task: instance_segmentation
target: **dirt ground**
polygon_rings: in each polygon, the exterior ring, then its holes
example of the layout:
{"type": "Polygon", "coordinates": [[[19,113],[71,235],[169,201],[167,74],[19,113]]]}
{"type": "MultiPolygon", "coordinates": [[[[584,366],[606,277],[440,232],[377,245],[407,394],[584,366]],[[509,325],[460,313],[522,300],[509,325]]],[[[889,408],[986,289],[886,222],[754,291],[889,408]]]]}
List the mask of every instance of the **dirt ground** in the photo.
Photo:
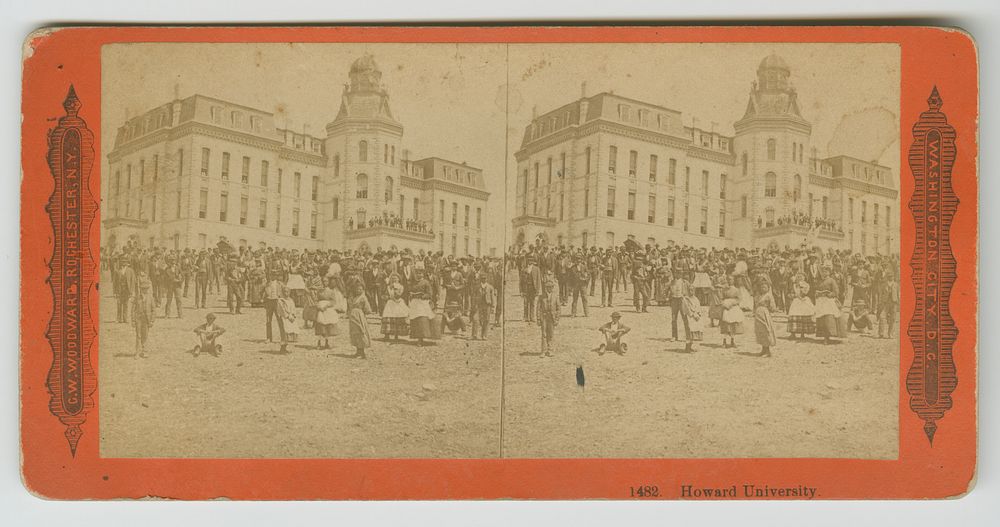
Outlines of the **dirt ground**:
{"type": "MultiPolygon", "coordinates": [[[[289,355],[277,355],[278,345],[265,341],[263,308],[249,308],[239,317],[228,313],[223,295],[209,295],[209,309],[185,309],[183,318],[158,318],[151,334],[147,359],[132,358],[135,337],[130,325],[114,323],[114,297],[101,295],[99,403],[102,457],[374,457],[485,458],[501,456],[501,378],[504,382],[502,446],[504,457],[812,457],[889,459],[897,457],[899,343],[852,333],[845,344],[787,341],[783,315],[775,316],[779,342],[770,359],[758,358],[750,324],[735,349],[722,348],[718,328],[708,328],[696,354],[683,353],[684,342],[669,342],[669,307],[652,306],[648,314],[635,314],[630,294],[618,293],[615,305],[632,331],[626,356],[590,352],[601,340],[596,328],[609,319],[612,308],[591,307],[590,316],[572,318],[566,305],[557,332],[555,358],[539,357],[539,327],[522,321],[522,299],[508,286],[505,333],[494,327],[488,342],[470,342],[463,336],[450,336],[424,349],[406,342],[391,345],[378,339],[366,360],[352,358],[346,334],[333,339],[334,350],[319,350],[310,330],[302,330],[289,355]],[[190,355],[195,340],[192,331],[212,311],[226,330],[221,357],[190,355]],[[576,383],[576,366],[583,365],[587,383],[581,389],[576,383]]],[[[369,319],[374,338],[381,336],[376,318],[369,319]]]]}
{"type": "MultiPolygon", "coordinates": [[[[157,318],[151,334],[147,359],[133,359],[134,333],[131,325],[115,323],[115,299],[102,293],[100,340],[100,409],[101,453],[103,457],[411,457],[447,458],[494,457],[499,456],[500,370],[500,328],[495,328],[487,342],[469,341],[462,337],[448,337],[424,349],[408,343],[388,344],[377,340],[367,359],[353,359],[346,332],[332,340],[333,350],[318,350],[311,330],[303,331],[288,355],[277,355],[278,345],[265,342],[264,309],[251,307],[241,315],[229,315],[224,296],[209,295],[209,309],[184,309],[182,318],[157,318]],[[221,339],[225,349],[221,357],[189,354],[196,341],[192,331],[212,311],[227,332],[221,339]]],[[[373,338],[382,338],[376,318],[369,319],[373,338]]]]}
{"type": "MultiPolygon", "coordinates": [[[[704,340],[696,353],[684,353],[685,342],[670,342],[670,307],[650,307],[650,313],[635,314],[630,291],[617,294],[614,308],[591,307],[589,317],[569,318],[570,307],[565,305],[556,334],[555,358],[539,357],[540,330],[536,325],[523,322],[522,298],[509,297],[505,333],[505,392],[503,441],[504,457],[659,457],[682,458],[759,457],[897,458],[898,439],[899,338],[880,340],[852,332],[844,344],[788,341],[784,315],[775,316],[778,344],[770,359],[751,356],[761,350],[754,342],[752,323],[737,340],[738,348],[723,348],[718,328],[706,328],[704,340]],[[616,308],[623,314],[623,322],[633,329],[626,339],[631,348],[625,356],[589,352],[602,341],[598,329],[616,308]],[[576,384],[576,365],[584,365],[585,389],[576,384]]],[[[599,287],[589,303],[600,304],[599,287]]]]}

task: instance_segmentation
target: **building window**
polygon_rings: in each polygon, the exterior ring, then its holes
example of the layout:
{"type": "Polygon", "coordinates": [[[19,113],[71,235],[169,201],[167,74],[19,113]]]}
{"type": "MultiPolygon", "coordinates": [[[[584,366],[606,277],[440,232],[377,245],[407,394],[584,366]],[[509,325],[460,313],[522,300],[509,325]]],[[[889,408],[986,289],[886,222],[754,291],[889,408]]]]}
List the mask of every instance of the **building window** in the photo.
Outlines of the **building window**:
{"type": "Polygon", "coordinates": [[[383,144],[384,148],[383,161],[386,164],[390,163],[389,162],[389,145],[385,143],[383,144]]]}
{"type": "Polygon", "coordinates": [[[768,139],[767,144],[766,142],[767,148],[767,160],[776,160],[776,139],[768,139]]]}
{"type": "Polygon", "coordinates": [[[368,142],[363,140],[359,142],[358,151],[358,157],[360,162],[368,162],[368,142]]]}
{"type": "MultiPolygon", "coordinates": [[[[873,205],[873,225],[879,225],[879,206],[876,202],[873,205]]],[[[825,210],[826,199],[824,196],[824,212],[825,210]]],[[[877,242],[875,245],[877,246],[877,242]]],[[[824,216],[825,218],[825,213],[824,216]]]]}
{"type": "Polygon", "coordinates": [[[848,218],[849,222],[853,223],[854,219],[854,198],[848,198],[848,218]]]}
{"type": "Polygon", "coordinates": [[[585,162],[586,174],[590,174],[592,169],[592,150],[590,146],[585,148],[585,162]]]}
{"type": "Polygon", "coordinates": [[[673,198],[669,198],[667,201],[667,226],[674,226],[675,220],[675,202],[673,198]]]}
{"type": "MultiPolygon", "coordinates": [[[[524,184],[523,186],[522,207],[522,214],[525,215],[527,214],[528,190],[528,171],[526,168],[523,172],[523,180],[524,184]]],[[[442,211],[442,217],[443,215],[443,209],[442,211]]]]}
{"type": "Polygon", "coordinates": [[[457,255],[457,236],[456,234],[452,234],[451,239],[451,253],[453,256],[457,255]]]}
{"type": "Polygon", "coordinates": [[[867,220],[867,202],[862,200],[861,205],[861,224],[865,224],[867,220]]]}
{"type": "Polygon", "coordinates": [[[582,234],[582,246],[584,249],[588,248],[589,236],[587,231],[583,231],[582,234]]]}
{"type": "Polygon", "coordinates": [[[184,150],[179,148],[178,153],[178,177],[182,177],[184,172],[184,150]]]}
{"type": "Polygon", "coordinates": [[[638,152],[632,149],[629,154],[629,177],[635,177],[637,173],[637,166],[638,152]]]}
{"type": "Polygon", "coordinates": [[[689,193],[690,193],[690,166],[685,166],[685,175],[684,188],[684,192],[689,193]]]}
{"type": "Polygon", "coordinates": [[[283,169],[279,168],[278,167],[277,176],[277,190],[279,194],[283,192],[283,169]]]}
{"type": "Polygon", "coordinates": [[[469,205],[465,205],[464,210],[464,226],[469,228],[470,224],[470,207],[469,205]]]}
{"type": "Polygon", "coordinates": [[[741,159],[742,177],[746,177],[748,173],[748,156],[746,152],[743,152],[741,159]]]}
{"type": "Polygon", "coordinates": [[[808,214],[811,218],[814,214],[814,202],[813,193],[809,193],[808,198],[809,202],[808,207],[808,214]]]}
{"type": "Polygon", "coordinates": [[[795,174],[793,180],[793,201],[797,202],[801,199],[802,185],[802,179],[799,174],[795,174]]]}
{"type": "Polygon", "coordinates": [[[366,215],[366,210],[362,208],[357,210],[356,214],[357,220],[357,228],[364,228],[367,220],[366,215]]]}
{"type": "Polygon", "coordinates": [[[334,178],[339,178],[340,174],[340,159],[339,154],[334,156],[333,163],[334,174],[334,178]]]}
{"type": "MultiPolygon", "coordinates": [[[[885,222],[887,230],[891,228],[891,219],[890,206],[887,205],[885,208],[885,222]]],[[[887,242],[888,244],[888,240],[887,238],[887,242]]]]}
{"type": "Polygon", "coordinates": [[[260,200],[259,204],[258,217],[258,224],[259,228],[266,228],[267,222],[267,200],[260,200]]]}
{"type": "Polygon", "coordinates": [[[316,239],[317,237],[318,216],[316,212],[312,212],[310,218],[310,239],[316,239]]]}
{"type": "Polygon", "coordinates": [[[533,189],[537,190],[539,187],[539,164],[537,161],[534,165],[534,180],[533,189]]]}
{"type": "Polygon", "coordinates": [[[439,222],[444,223],[445,221],[445,201],[440,199],[439,204],[439,222]]]}
{"type": "Polygon", "coordinates": [[[617,162],[617,146],[610,146],[609,151],[608,170],[611,175],[615,174],[617,162]]]}
{"type": "Polygon", "coordinates": [[[584,212],[583,216],[588,218],[589,214],[589,188],[587,188],[584,192],[584,212]]]}
{"type": "Polygon", "coordinates": [[[339,197],[332,197],[332,209],[331,213],[332,219],[339,219],[339,197]]]}
{"type": "Polygon", "coordinates": [[[228,209],[228,192],[221,192],[220,197],[220,208],[219,221],[223,222],[227,221],[228,209]]]}
{"type": "Polygon", "coordinates": [[[648,208],[647,219],[648,223],[655,223],[656,198],[655,195],[650,194],[648,198],[648,208]]]}
{"type": "Polygon", "coordinates": [[[300,172],[295,172],[293,178],[293,188],[294,194],[296,198],[301,198],[301,181],[302,177],[300,172]]]}
{"type": "Polygon", "coordinates": [[[547,193],[546,198],[545,218],[546,217],[550,217],[551,211],[551,193],[547,193]]]}
{"type": "Polygon", "coordinates": [[[153,167],[152,165],[153,172],[152,177],[153,181],[157,181],[158,179],[159,156],[157,154],[153,156],[153,167]]]}
{"type": "Polygon", "coordinates": [[[242,195],[240,203],[240,216],[239,221],[240,225],[247,225],[248,207],[248,196],[242,195]]]}
{"type": "Polygon", "coordinates": [[[224,180],[229,180],[229,168],[230,154],[227,152],[223,152],[222,156],[221,179],[224,180]]]}
{"type": "Polygon", "coordinates": [[[708,231],[708,208],[703,206],[701,210],[700,229],[700,234],[706,235],[708,231]]]}
{"type": "Polygon", "coordinates": [[[393,199],[393,186],[394,182],[392,177],[388,176],[385,179],[385,186],[384,197],[385,203],[390,203],[393,199]]]}
{"type": "Polygon", "coordinates": [[[765,209],[765,227],[774,227],[774,218],[775,212],[773,208],[769,207],[765,209]]]}
{"type": "Polygon", "coordinates": [[[702,179],[701,183],[702,189],[702,197],[709,197],[709,172],[706,170],[702,170],[702,179]]]}
{"type": "Polygon", "coordinates": [[[727,174],[720,174],[720,182],[719,199],[726,199],[727,174]]]}
{"type": "Polygon", "coordinates": [[[630,220],[634,220],[635,218],[636,198],[636,194],[633,190],[628,193],[628,201],[627,218],[630,220]]]}
{"type": "Polygon", "coordinates": [[[482,208],[477,207],[476,212],[476,228],[481,230],[482,226],[482,208]]]}
{"type": "Polygon", "coordinates": [[[465,235],[464,240],[464,253],[465,255],[469,255],[469,237],[465,235]]]}
{"type": "Polygon", "coordinates": [[[250,162],[250,158],[245,155],[242,159],[242,163],[241,182],[244,184],[248,184],[249,182],[250,162]]]}
{"type": "Polygon", "coordinates": [[[356,198],[361,199],[367,199],[368,195],[368,178],[366,174],[358,174],[356,181],[356,198]]]}
{"type": "Polygon", "coordinates": [[[566,154],[564,151],[560,156],[560,168],[557,174],[558,178],[565,178],[566,174],[566,154]]]}
{"type": "Polygon", "coordinates": [[[719,228],[718,232],[720,237],[725,237],[726,231],[726,218],[725,211],[720,211],[719,216],[719,228]]]}
{"type": "Polygon", "coordinates": [[[275,223],[275,232],[280,234],[281,226],[281,208],[280,203],[276,206],[275,223]]]}
{"type": "Polygon", "coordinates": [[[260,181],[260,185],[266,189],[268,185],[269,167],[269,162],[265,160],[261,161],[260,181]]]}
{"type": "MultiPolygon", "coordinates": [[[[156,222],[157,214],[156,216],[157,206],[157,198],[156,194],[152,194],[151,199],[151,221],[156,222]]],[[[207,202],[207,195],[206,200],[207,202]]]]}
{"type": "Polygon", "coordinates": [[[607,197],[607,217],[614,217],[615,211],[615,187],[609,187],[607,197]]]}
{"type": "Polygon", "coordinates": [[[445,248],[444,233],[440,231],[439,236],[439,250],[443,253],[445,248]]]}
{"type": "Polygon", "coordinates": [[[553,161],[550,156],[547,160],[547,184],[550,185],[552,184],[553,168],[553,161]]]}
{"type": "Polygon", "coordinates": [[[451,222],[453,225],[457,225],[458,209],[458,204],[454,202],[452,204],[452,215],[451,222]]]}
{"type": "Polygon", "coordinates": [[[748,196],[744,194],[741,197],[741,218],[746,218],[748,214],[748,196]]]}
{"type": "Polygon", "coordinates": [[[395,145],[391,146],[390,155],[390,164],[395,165],[396,156],[395,145]]]}
{"type": "Polygon", "coordinates": [[[764,197],[776,197],[777,178],[774,172],[768,172],[765,176],[765,182],[764,197]]]}
{"type": "Polygon", "coordinates": [[[182,203],[182,193],[183,192],[179,191],[175,193],[177,198],[176,201],[176,219],[181,219],[182,203]]]}
{"type": "Polygon", "coordinates": [[[686,233],[689,229],[689,204],[685,203],[684,208],[683,228],[686,233]]]}
{"type": "Polygon", "coordinates": [[[476,241],[476,254],[477,258],[482,256],[481,249],[481,239],[477,238],[476,241]]]}
{"type": "Polygon", "coordinates": [[[299,235],[300,213],[300,209],[293,209],[292,225],[292,229],[291,233],[294,237],[299,235]]]}
{"type": "Polygon", "coordinates": [[[794,162],[796,161],[797,147],[797,143],[793,141],[792,144],[791,154],[792,156],[792,161],[794,162]]]}
{"type": "Polygon", "coordinates": [[[242,127],[243,117],[241,113],[234,111],[231,114],[231,125],[237,128],[242,127]]]}
{"type": "MultiPolygon", "coordinates": [[[[822,218],[828,218],[828,197],[824,196],[822,198],[822,218]]],[[[877,207],[875,213],[876,225],[877,223],[877,207]]]]}
{"type": "Polygon", "coordinates": [[[414,220],[420,219],[419,218],[419,199],[415,197],[412,200],[412,216],[414,220]]]}
{"type": "Polygon", "coordinates": [[[676,186],[676,171],[677,163],[676,159],[671,158],[668,162],[668,184],[672,186],[676,186]]]}
{"type": "Polygon", "coordinates": [[[217,124],[221,124],[222,114],[222,108],[218,106],[212,106],[211,109],[211,116],[212,122],[217,124]]]}
{"type": "Polygon", "coordinates": [[[201,163],[200,176],[207,177],[209,172],[210,154],[210,149],[203,147],[201,151],[201,163]]]}
{"type": "Polygon", "coordinates": [[[657,180],[657,173],[658,157],[655,155],[650,155],[649,164],[649,181],[655,183],[657,180]]]}
{"type": "MultiPolygon", "coordinates": [[[[208,188],[201,188],[199,194],[199,213],[198,217],[201,219],[207,219],[208,188]]],[[[154,199],[154,211],[155,209],[155,197],[154,199]]]]}
{"type": "Polygon", "coordinates": [[[799,150],[799,155],[798,159],[800,164],[803,163],[804,157],[804,145],[800,143],[798,146],[799,150]]]}
{"type": "Polygon", "coordinates": [[[562,221],[564,220],[565,204],[565,197],[563,193],[560,193],[559,198],[560,207],[559,216],[559,220],[562,221]]]}

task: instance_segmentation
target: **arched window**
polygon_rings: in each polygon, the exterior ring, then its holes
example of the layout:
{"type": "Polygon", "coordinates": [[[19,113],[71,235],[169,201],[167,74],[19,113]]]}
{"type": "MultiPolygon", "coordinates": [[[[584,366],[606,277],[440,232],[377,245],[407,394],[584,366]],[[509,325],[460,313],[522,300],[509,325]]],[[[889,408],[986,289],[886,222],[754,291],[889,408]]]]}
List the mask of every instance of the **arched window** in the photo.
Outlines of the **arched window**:
{"type": "Polygon", "coordinates": [[[359,142],[359,152],[358,157],[360,162],[366,162],[368,159],[368,142],[363,140],[359,142]]]}
{"type": "Polygon", "coordinates": [[[775,139],[768,139],[767,144],[767,160],[776,160],[776,143],[775,139]]]}
{"type": "Polygon", "coordinates": [[[797,202],[801,199],[802,183],[802,179],[799,174],[795,174],[794,178],[793,201],[797,202]]]}
{"type": "Polygon", "coordinates": [[[367,199],[368,195],[368,179],[366,174],[358,174],[356,181],[356,197],[360,199],[367,199]]]}
{"type": "Polygon", "coordinates": [[[772,172],[768,172],[765,176],[765,184],[764,197],[776,197],[777,193],[776,191],[777,183],[777,179],[776,174],[772,172]]]}
{"type": "Polygon", "coordinates": [[[748,156],[746,152],[743,152],[742,157],[742,177],[746,177],[748,173],[748,156]]]}
{"type": "Polygon", "coordinates": [[[340,159],[339,155],[335,155],[333,161],[334,174],[334,178],[338,178],[340,174],[340,159]]]}
{"type": "Polygon", "coordinates": [[[385,202],[388,203],[393,200],[393,177],[387,176],[385,180],[385,202]]]}

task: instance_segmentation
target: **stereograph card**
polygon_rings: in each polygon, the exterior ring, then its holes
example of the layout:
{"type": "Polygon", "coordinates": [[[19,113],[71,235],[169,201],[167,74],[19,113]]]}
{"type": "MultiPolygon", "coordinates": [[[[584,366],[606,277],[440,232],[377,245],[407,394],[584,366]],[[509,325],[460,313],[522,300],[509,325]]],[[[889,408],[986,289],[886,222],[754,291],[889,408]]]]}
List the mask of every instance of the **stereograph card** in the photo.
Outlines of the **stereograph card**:
{"type": "Polygon", "coordinates": [[[22,145],[21,447],[23,480],[32,493],[54,499],[170,498],[175,499],[828,499],[943,498],[963,495],[974,485],[977,443],[978,79],[975,43],[961,30],[924,27],[511,27],[83,27],[39,30],[24,43],[22,145]]]}

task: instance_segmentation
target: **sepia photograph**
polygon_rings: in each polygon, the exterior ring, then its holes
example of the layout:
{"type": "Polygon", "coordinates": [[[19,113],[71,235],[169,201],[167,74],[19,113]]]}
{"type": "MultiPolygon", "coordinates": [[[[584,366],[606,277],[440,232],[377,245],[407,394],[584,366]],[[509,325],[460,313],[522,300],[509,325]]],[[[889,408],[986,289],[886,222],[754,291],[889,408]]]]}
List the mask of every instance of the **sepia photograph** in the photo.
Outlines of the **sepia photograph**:
{"type": "Polygon", "coordinates": [[[899,46],[890,44],[624,44],[510,45],[510,88],[507,187],[510,240],[506,261],[503,447],[504,457],[709,458],[776,457],[896,459],[898,453],[900,212],[899,46]]]}
{"type": "Polygon", "coordinates": [[[102,457],[383,457],[474,458],[500,455],[502,260],[504,251],[505,46],[488,44],[137,44],[105,45],[102,55],[102,168],[100,369],[102,457]]]}

